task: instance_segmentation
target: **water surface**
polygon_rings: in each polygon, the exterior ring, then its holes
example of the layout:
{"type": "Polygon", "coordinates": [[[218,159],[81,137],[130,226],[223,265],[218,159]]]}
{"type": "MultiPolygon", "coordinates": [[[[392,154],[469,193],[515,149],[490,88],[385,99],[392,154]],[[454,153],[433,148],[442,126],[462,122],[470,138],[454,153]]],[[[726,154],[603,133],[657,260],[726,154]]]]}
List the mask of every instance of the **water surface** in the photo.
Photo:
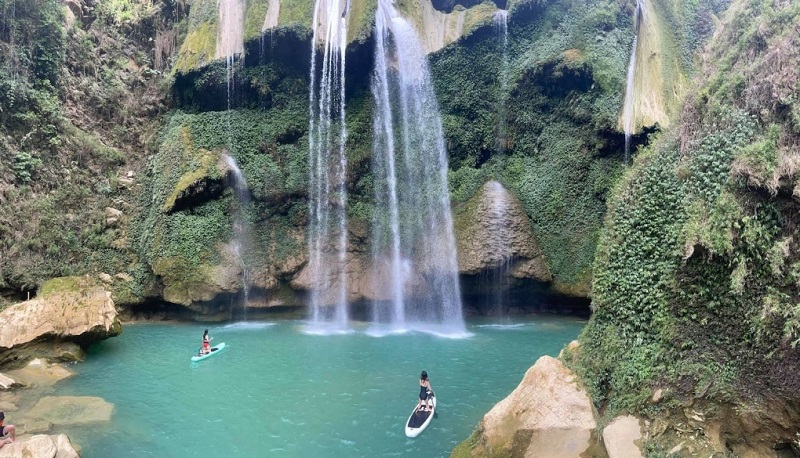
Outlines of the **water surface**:
{"type": "Polygon", "coordinates": [[[561,317],[509,322],[473,321],[467,324],[471,336],[460,340],[421,333],[389,334],[376,338],[367,324],[346,335],[309,335],[300,321],[259,322],[208,327],[214,343],[226,342],[223,352],[196,364],[188,360],[201,341],[204,326],[183,324],[128,324],[121,335],[90,347],[87,362],[74,366],[77,375],[58,386],[56,395],[98,395],[116,405],[110,424],[64,430],[83,449],[83,457],[233,457],[282,456],[299,457],[448,456],[453,447],[468,436],[486,412],[516,387],[527,369],[543,354],[554,355],[579,333],[585,322],[561,317]],[[426,431],[414,439],[405,438],[403,426],[416,401],[419,372],[426,369],[438,398],[437,416],[426,431]]]}

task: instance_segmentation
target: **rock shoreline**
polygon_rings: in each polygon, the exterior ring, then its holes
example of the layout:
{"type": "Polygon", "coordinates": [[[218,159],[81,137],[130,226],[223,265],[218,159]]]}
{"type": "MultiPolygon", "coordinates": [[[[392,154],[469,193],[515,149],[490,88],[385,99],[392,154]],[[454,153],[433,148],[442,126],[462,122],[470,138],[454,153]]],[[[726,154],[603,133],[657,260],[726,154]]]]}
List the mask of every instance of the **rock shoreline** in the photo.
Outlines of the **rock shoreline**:
{"type": "Polygon", "coordinates": [[[65,458],[79,457],[79,451],[65,434],[50,434],[66,424],[95,424],[109,421],[113,411],[113,405],[99,398],[50,396],[55,384],[74,374],[59,363],[79,361],[85,359],[85,348],[95,342],[115,336],[123,331],[111,293],[89,276],[56,278],[44,283],[37,297],[5,308],[0,313],[0,371],[0,409],[6,413],[8,423],[17,426],[17,440],[0,448],[0,458],[20,457],[65,458]]]}

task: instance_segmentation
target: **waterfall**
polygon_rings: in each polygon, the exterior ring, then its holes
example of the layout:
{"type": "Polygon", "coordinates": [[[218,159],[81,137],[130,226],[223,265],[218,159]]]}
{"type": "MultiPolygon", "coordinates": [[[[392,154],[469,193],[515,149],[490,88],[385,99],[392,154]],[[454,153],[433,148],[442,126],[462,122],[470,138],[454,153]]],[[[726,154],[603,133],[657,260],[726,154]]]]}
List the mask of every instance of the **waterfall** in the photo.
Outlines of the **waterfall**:
{"type": "Polygon", "coordinates": [[[493,17],[495,28],[499,36],[502,49],[502,58],[499,78],[500,80],[500,91],[498,113],[498,119],[496,145],[498,152],[503,153],[507,148],[508,141],[507,136],[507,116],[506,101],[508,94],[508,26],[508,10],[498,10],[493,17]]]}
{"type": "Polygon", "coordinates": [[[347,259],[346,184],[346,166],[345,146],[347,135],[345,120],[345,54],[347,39],[346,15],[342,14],[344,0],[316,0],[313,17],[309,98],[309,208],[310,218],[308,240],[310,281],[311,285],[312,330],[345,330],[348,320],[346,263],[347,259]],[[317,54],[321,49],[322,65],[317,62],[317,54]]]}
{"type": "Polygon", "coordinates": [[[513,248],[511,244],[511,232],[510,228],[512,223],[509,202],[510,196],[507,190],[497,181],[491,181],[485,184],[485,206],[484,210],[489,223],[488,251],[491,257],[489,267],[485,272],[488,278],[484,278],[489,293],[486,297],[485,305],[490,314],[498,314],[507,309],[510,267],[514,258],[513,248]]]}
{"type": "Polygon", "coordinates": [[[216,58],[232,58],[237,55],[244,55],[243,29],[244,25],[244,9],[243,0],[217,0],[219,24],[217,36],[216,49],[216,58]]]}
{"type": "Polygon", "coordinates": [[[462,312],[454,236],[447,177],[448,165],[438,104],[434,93],[426,55],[413,26],[395,10],[391,0],[380,0],[376,15],[375,69],[371,88],[375,99],[373,160],[376,205],[372,241],[373,264],[385,282],[386,301],[373,301],[375,323],[388,323],[393,330],[416,329],[460,333],[465,329],[462,312]]]}
{"type": "Polygon", "coordinates": [[[237,198],[238,206],[234,213],[234,254],[239,261],[242,271],[243,296],[242,299],[242,317],[246,322],[247,316],[247,306],[249,299],[249,272],[248,263],[246,259],[251,247],[250,232],[250,226],[246,212],[250,202],[250,192],[246,181],[234,158],[224,153],[223,158],[230,171],[228,178],[228,184],[234,191],[237,198]]]}
{"type": "Polygon", "coordinates": [[[216,58],[225,58],[226,62],[227,108],[227,123],[228,149],[233,150],[231,100],[234,82],[233,65],[237,55],[241,58],[244,54],[243,30],[244,24],[244,11],[243,0],[217,0],[219,23],[216,46],[216,58]]]}
{"type": "Polygon", "coordinates": [[[637,48],[639,31],[645,15],[642,0],[637,0],[634,16],[634,26],[635,34],[632,46],[631,55],[628,67],[627,74],[625,95],[623,107],[623,128],[625,140],[625,163],[629,163],[630,151],[630,144],[632,136],[635,130],[635,109],[634,105],[635,89],[635,72],[637,61],[637,48]]]}

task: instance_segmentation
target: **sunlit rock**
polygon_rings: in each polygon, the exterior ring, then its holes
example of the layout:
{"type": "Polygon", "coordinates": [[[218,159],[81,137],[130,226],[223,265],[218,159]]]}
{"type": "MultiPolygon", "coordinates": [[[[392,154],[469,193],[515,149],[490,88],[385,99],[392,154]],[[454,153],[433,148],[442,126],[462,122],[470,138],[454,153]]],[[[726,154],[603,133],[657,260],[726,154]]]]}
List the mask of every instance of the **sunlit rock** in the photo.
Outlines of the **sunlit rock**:
{"type": "Polygon", "coordinates": [[[506,398],[495,405],[484,417],[478,429],[474,447],[471,451],[472,456],[516,456],[550,458],[580,457],[591,445],[591,434],[596,425],[591,402],[585,390],[577,385],[575,375],[555,358],[543,356],[528,370],[519,386],[506,398]]]}
{"type": "Polygon", "coordinates": [[[61,434],[59,435],[37,435],[26,438],[19,438],[16,442],[4,445],[0,450],[0,458],[75,458],[79,457],[78,453],[75,449],[66,435],[61,434]]]}
{"type": "Polygon", "coordinates": [[[609,425],[604,428],[602,433],[604,446],[610,458],[642,458],[643,456],[637,443],[642,437],[641,429],[637,418],[632,416],[620,416],[611,421],[609,425]]]}
{"type": "Polygon", "coordinates": [[[38,296],[34,299],[13,305],[0,312],[0,366],[9,365],[19,366],[36,357],[43,357],[68,361],[83,358],[83,352],[76,344],[84,346],[119,334],[122,330],[110,292],[99,286],[89,277],[63,277],[48,281],[42,287],[38,296]]]}

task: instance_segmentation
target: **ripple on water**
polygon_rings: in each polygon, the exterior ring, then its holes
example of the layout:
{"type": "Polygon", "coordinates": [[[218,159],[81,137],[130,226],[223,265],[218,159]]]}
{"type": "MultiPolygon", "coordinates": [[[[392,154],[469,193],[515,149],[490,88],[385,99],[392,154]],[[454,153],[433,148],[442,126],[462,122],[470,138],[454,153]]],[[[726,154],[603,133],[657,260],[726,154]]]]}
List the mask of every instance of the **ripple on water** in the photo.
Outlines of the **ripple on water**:
{"type": "Polygon", "coordinates": [[[221,327],[220,329],[229,330],[260,330],[277,325],[273,322],[260,322],[248,321],[246,322],[239,322],[231,323],[221,327]]]}
{"type": "Polygon", "coordinates": [[[488,328],[504,330],[508,329],[509,330],[526,328],[527,327],[532,327],[534,323],[526,323],[504,324],[495,323],[491,324],[474,325],[475,328],[488,328]]]}

